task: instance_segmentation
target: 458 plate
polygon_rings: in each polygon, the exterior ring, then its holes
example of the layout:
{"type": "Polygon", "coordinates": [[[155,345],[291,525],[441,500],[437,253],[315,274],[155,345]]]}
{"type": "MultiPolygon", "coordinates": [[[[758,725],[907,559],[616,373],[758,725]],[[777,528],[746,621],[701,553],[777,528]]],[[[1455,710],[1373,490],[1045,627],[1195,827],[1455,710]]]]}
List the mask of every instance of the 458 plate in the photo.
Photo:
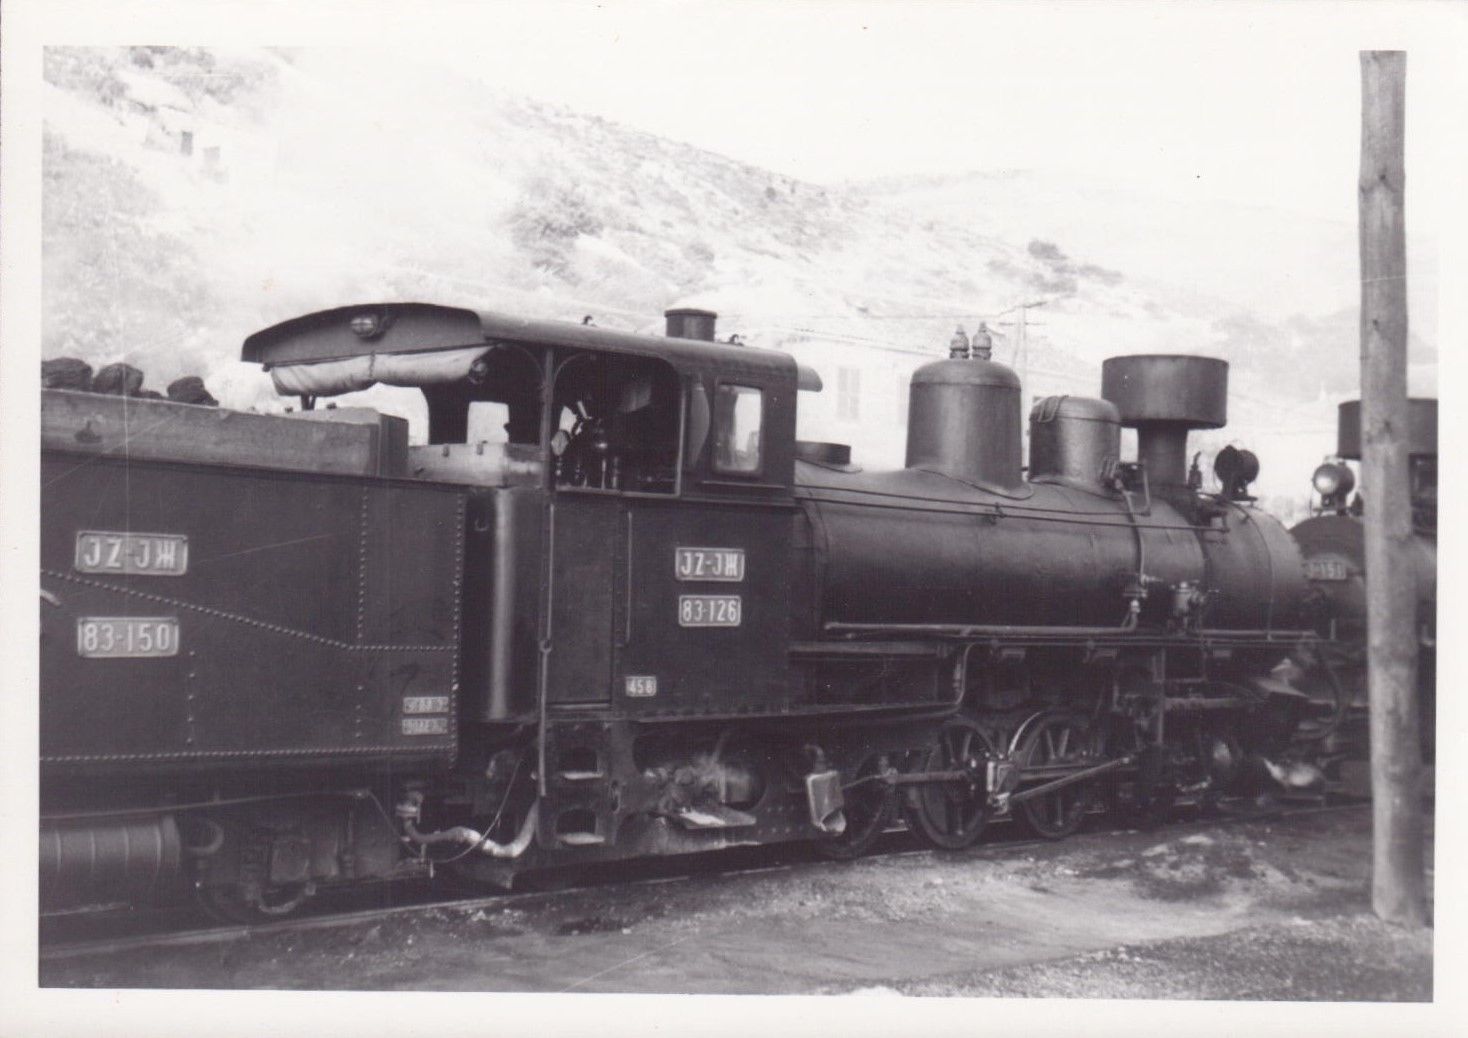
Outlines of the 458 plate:
{"type": "Polygon", "coordinates": [[[77,619],[77,654],[87,658],[143,658],[176,656],[179,650],[179,626],[176,617],[82,617],[77,619]]]}

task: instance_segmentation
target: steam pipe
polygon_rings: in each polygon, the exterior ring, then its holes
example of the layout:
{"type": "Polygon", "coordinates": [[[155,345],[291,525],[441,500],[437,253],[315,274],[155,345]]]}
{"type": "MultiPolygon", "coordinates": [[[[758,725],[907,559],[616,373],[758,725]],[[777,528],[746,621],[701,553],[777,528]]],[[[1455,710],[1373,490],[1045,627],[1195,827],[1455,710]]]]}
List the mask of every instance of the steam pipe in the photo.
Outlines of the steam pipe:
{"type": "Polygon", "coordinates": [[[1134,630],[1137,625],[1137,614],[1129,609],[1121,625],[1104,626],[1026,625],[901,624],[831,622],[825,625],[826,631],[835,634],[863,634],[883,632],[928,635],[982,638],[995,637],[1107,636],[1134,630]]]}
{"type": "MultiPolygon", "coordinates": [[[[1016,625],[975,625],[920,623],[867,623],[829,622],[823,627],[827,633],[835,635],[898,634],[939,637],[982,638],[989,637],[1103,637],[1135,630],[1136,621],[1130,615],[1120,626],[1016,625]]],[[[1200,629],[1190,633],[1197,639],[1224,642],[1249,642],[1261,640],[1274,643],[1315,638],[1315,632],[1308,630],[1282,630],[1200,629]]]]}
{"type": "Polygon", "coordinates": [[[521,856],[532,842],[538,811],[538,803],[532,805],[514,839],[509,844],[500,844],[492,840],[485,834],[466,826],[458,826],[425,834],[418,830],[412,817],[403,816],[404,830],[413,841],[423,845],[446,843],[459,843],[478,850],[491,857],[512,859],[521,856]]]}

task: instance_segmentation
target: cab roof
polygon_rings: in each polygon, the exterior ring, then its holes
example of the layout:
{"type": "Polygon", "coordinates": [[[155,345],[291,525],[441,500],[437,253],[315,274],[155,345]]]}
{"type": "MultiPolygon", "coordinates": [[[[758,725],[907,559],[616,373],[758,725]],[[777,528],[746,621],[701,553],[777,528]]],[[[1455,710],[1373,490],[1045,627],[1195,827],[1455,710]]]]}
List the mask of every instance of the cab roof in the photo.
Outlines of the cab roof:
{"type": "Polygon", "coordinates": [[[606,353],[651,357],[670,362],[680,373],[753,378],[764,384],[805,385],[814,374],[799,370],[792,356],[777,351],[697,340],[618,332],[570,322],[526,319],[496,312],[414,302],[361,304],[320,311],[293,318],[250,335],[244,341],[240,359],[266,367],[321,363],[379,354],[410,354],[462,349],[479,345],[563,346],[606,353]],[[353,318],[376,318],[376,332],[365,334],[353,331],[353,318]]]}

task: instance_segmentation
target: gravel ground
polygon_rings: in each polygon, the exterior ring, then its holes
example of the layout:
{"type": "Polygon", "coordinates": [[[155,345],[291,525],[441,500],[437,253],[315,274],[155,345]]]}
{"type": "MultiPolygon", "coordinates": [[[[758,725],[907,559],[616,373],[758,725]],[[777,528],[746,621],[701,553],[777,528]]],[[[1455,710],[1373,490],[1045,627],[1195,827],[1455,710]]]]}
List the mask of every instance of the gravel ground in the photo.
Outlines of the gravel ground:
{"type": "Polygon", "coordinates": [[[1295,918],[1286,923],[1251,926],[1226,934],[1121,946],[1023,966],[908,984],[894,990],[912,995],[1060,998],[1115,998],[1310,1001],[1430,1001],[1432,997],[1432,931],[1407,932],[1384,923],[1373,916],[1358,914],[1324,919],[1295,918]]]}
{"type": "Polygon", "coordinates": [[[1405,933],[1381,924],[1368,914],[1370,813],[1365,806],[1287,819],[1188,824],[1151,832],[1085,833],[1058,844],[980,847],[957,855],[918,852],[875,856],[856,862],[580,890],[516,900],[494,908],[431,910],[360,924],[129,955],[125,958],[42,961],[40,983],[50,986],[750,994],[874,994],[1206,999],[1431,1000],[1433,932],[1405,933]]]}

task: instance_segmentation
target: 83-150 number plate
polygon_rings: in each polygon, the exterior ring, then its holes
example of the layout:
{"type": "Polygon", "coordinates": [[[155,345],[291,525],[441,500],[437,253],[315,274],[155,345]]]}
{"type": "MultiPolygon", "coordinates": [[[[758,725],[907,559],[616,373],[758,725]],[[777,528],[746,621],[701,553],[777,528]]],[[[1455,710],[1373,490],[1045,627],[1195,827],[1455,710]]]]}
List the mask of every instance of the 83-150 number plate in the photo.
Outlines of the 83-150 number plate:
{"type": "Polygon", "coordinates": [[[680,595],[678,602],[678,623],[685,627],[739,627],[742,621],[742,601],[739,595],[680,595]]]}
{"type": "Polygon", "coordinates": [[[77,655],[88,658],[143,658],[176,656],[179,650],[179,625],[175,617],[82,617],[77,620],[77,655]]]}

